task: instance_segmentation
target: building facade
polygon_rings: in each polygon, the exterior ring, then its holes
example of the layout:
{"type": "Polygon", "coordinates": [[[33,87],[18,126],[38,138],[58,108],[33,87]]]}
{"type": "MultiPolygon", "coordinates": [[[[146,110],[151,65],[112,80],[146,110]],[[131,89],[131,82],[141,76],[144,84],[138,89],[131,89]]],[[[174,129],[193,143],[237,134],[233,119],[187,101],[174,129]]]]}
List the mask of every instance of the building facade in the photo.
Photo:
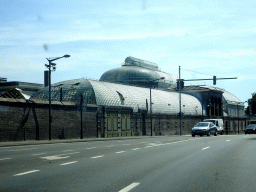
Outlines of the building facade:
{"type": "MultiPolygon", "coordinates": [[[[190,134],[191,128],[198,122],[206,118],[222,118],[224,122],[226,134],[242,132],[248,122],[244,116],[243,110],[244,108],[243,103],[233,95],[222,89],[209,86],[186,86],[179,92],[177,89],[177,77],[173,75],[160,71],[157,64],[131,57],[127,57],[124,63],[121,67],[107,71],[101,77],[99,81],[81,78],[54,83],[51,87],[52,113],[52,137],[56,139],[65,138],[78,138],[83,135],[86,137],[115,137],[153,135],[171,135],[190,134]]],[[[49,86],[36,90],[29,99],[24,101],[18,100],[13,101],[4,99],[0,99],[0,117],[3,121],[1,127],[10,127],[12,135],[8,137],[10,141],[14,139],[19,140],[23,138],[30,139],[47,139],[48,134],[47,125],[49,121],[48,113],[49,93],[49,86]],[[13,119],[13,125],[6,120],[12,113],[19,114],[16,119],[13,119]]],[[[11,133],[6,129],[0,128],[4,135],[11,133]]]]}

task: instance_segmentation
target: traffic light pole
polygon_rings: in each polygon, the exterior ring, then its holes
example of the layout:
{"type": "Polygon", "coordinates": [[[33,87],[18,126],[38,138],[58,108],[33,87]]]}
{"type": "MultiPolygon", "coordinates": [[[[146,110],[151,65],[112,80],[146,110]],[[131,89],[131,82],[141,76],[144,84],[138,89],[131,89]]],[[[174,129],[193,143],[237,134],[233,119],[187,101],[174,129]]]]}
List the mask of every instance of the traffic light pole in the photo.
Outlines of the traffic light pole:
{"type": "MultiPolygon", "coordinates": [[[[184,80],[186,79],[181,79],[180,70],[181,69],[179,65],[179,79],[177,79],[177,83],[179,92],[179,111],[180,127],[180,135],[182,135],[181,129],[181,125],[182,121],[181,120],[182,116],[181,111],[181,83],[182,85],[182,90],[184,86],[184,81],[197,81],[212,80],[214,85],[216,85],[216,81],[218,80],[233,79],[237,79],[237,77],[227,78],[216,78],[216,76],[212,76],[214,77],[211,79],[190,79],[184,80]]],[[[202,118],[203,116],[203,104],[202,106],[202,118]]]]}
{"type": "Polygon", "coordinates": [[[181,122],[182,124],[181,117],[181,80],[180,76],[181,78],[180,73],[180,65],[179,68],[179,84],[178,82],[179,88],[179,105],[180,113],[179,111],[180,125],[180,135],[182,135],[181,130],[181,122]]]}

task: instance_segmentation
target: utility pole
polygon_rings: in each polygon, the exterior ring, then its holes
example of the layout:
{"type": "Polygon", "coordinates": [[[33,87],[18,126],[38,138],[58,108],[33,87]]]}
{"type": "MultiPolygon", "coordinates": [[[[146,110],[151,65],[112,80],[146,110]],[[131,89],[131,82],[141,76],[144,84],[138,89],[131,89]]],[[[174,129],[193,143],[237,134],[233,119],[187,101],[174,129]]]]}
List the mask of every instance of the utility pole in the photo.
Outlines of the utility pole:
{"type": "Polygon", "coordinates": [[[81,115],[81,129],[80,136],[82,140],[83,138],[83,96],[81,93],[80,102],[80,108],[81,112],[80,110],[81,114],[80,117],[81,115]]]}

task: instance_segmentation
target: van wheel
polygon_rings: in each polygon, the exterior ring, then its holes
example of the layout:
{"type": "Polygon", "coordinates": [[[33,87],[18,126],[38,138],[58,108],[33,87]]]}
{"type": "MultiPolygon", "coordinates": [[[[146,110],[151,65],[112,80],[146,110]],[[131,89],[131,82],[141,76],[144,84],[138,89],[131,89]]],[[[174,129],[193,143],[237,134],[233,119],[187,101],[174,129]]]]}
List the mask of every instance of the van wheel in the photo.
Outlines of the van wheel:
{"type": "Polygon", "coordinates": [[[211,132],[210,134],[210,130],[207,135],[208,136],[210,136],[211,132]]]}
{"type": "Polygon", "coordinates": [[[195,135],[192,135],[192,137],[195,137],[195,135]]]}
{"type": "Polygon", "coordinates": [[[223,135],[223,131],[221,131],[221,135],[223,135]]]}
{"type": "Polygon", "coordinates": [[[218,134],[216,129],[214,136],[217,136],[218,134]]]}

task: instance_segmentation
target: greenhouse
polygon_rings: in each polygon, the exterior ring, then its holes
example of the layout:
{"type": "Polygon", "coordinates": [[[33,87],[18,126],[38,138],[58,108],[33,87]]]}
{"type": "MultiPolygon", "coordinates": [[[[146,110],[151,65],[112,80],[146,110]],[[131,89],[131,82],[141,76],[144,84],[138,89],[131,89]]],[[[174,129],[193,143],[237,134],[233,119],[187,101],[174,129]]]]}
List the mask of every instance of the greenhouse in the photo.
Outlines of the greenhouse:
{"type": "MultiPolygon", "coordinates": [[[[80,79],[72,80],[60,82],[52,85],[51,97],[53,101],[67,101],[80,103],[80,99],[82,94],[85,104],[95,104],[100,107],[102,106],[123,107],[129,107],[133,109],[133,112],[137,112],[140,110],[145,110],[149,109],[150,97],[150,89],[146,88],[119,84],[85,79],[80,79]]],[[[179,111],[179,94],[176,92],[170,92],[154,89],[152,89],[151,97],[152,105],[152,112],[156,114],[177,114],[179,111]]],[[[190,95],[185,94],[181,94],[182,112],[187,115],[198,115],[202,114],[202,108],[201,104],[198,99],[190,95]]],[[[44,100],[48,100],[49,91],[47,86],[33,95],[31,99],[44,100]]]]}

